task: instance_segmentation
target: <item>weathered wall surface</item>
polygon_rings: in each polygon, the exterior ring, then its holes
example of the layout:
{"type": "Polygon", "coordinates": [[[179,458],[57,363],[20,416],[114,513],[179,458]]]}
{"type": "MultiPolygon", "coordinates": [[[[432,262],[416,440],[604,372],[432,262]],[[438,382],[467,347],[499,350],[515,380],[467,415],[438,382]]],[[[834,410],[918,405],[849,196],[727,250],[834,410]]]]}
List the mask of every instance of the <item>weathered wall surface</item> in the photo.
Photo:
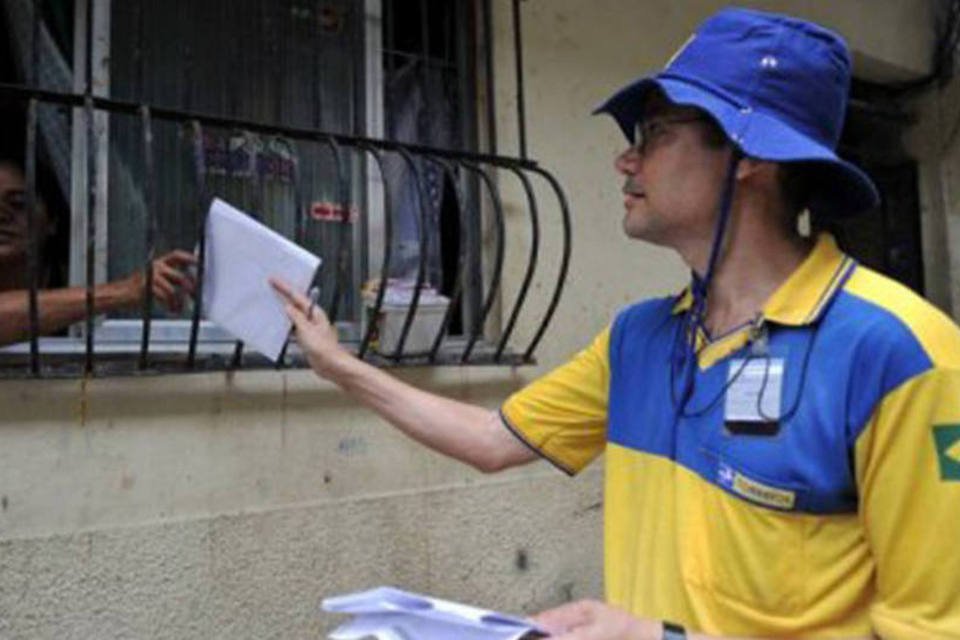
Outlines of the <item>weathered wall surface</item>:
{"type": "MultiPolygon", "coordinates": [[[[576,596],[599,595],[599,469],[573,481],[545,464],[488,477],[421,449],[356,407],[338,391],[303,372],[236,375],[190,375],[141,380],[78,382],[6,382],[0,388],[4,417],[0,427],[0,638],[263,637],[318,637],[335,621],[317,613],[321,596],[383,584],[393,584],[517,611],[534,611],[576,596]]],[[[468,401],[494,406],[514,385],[510,371],[455,370],[404,372],[410,382],[468,401]]]]}

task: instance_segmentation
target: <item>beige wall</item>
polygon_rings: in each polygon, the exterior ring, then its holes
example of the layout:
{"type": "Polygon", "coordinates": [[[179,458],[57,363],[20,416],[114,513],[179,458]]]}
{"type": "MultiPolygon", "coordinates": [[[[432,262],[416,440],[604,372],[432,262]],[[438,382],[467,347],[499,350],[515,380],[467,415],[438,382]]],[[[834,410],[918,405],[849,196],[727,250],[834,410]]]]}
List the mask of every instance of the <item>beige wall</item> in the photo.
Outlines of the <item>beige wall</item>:
{"type": "Polygon", "coordinates": [[[921,162],[921,218],[924,246],[924,267],[927,296],[956,319],[960,319],[960,135],[960,123],[957,106],[960,102],[960,83],[955,77],[947,86],[937,91],[926,92],[911,102],[919,120],[908,138],[909,149],[921,162]]]}
{"type": "MultiPolygon", "coordinates": [[[[317,637],[333,622],[316,614],[317,600],[330,593],[387,583],[519,612],[529,612],[573,597],[600,596],[600,468],[571,481],[543,463],[500,476],[483,476],[416,447],[307,372],[260,372],[113,380],[0,382],[0,638],[71,637],[317,637]]],[[[630,242],[621,236],[619,186],[611,159],[622,143],[608,119],[587,117],[592,106],[627,79],[659,65],[719,2],[528,0],[523,2],[529,153],[561,179],[574,212],[574,248],[570,281],[555,320],[539,352],[542,368],[452,368],[398,372],[403,378],[432,390],[491,407],[541,369],[561,361],[607,323],[615,309],[637,298],[671,292],[683,282],[686,271],[669,253],[630,242]]],[[[848,0],[840,2],[755,2],[750,5],[795,10],[841,28],[857,49],[858,70],[883,80],[923,74],[931,43],[927,2],[848,0]]],[[[516,154],[509,1],[496,0],[499,150],[516,154]]],[[[953,229],[944,183],[956,194],[960,178],[934,158],[929,138],[937,131],[927,120],[916,146],[926,154],[925,215],[953,229]]],[[[531,294],[542,309],[556,270],[559,227],[554,209],[543,209],[544,260],[531,294]]],[[[502,175],[513,234],[526,238],[523,201],[502,175]]],[[[506,301],[517,287],[523,251],[511,253],[506,301]]],[[[537,317],[523,315],[517,332],[522,341],[532,334],[537,317]]],[[[931,99],[925,108],[946,115],[946,105],[931,99]]],[[[937,260],[950,261],[950,252],[941,245],[937,260]]]]}
{"type": "MultiPolygon", "coordinates": [[[[540,353],[548,363],[556,362],[603,327],[616,309],[636,299],[675,292],[684,282],[687,272],[672,253],[628,240],[620,232],[622,206],[621,181],[613,171],[613,157],[622,148],[622,138],[609,116],[590,117],[592,108],[633,77],[658,69],[703,18],[727,4],[718,0],[647,0],[639,3],[619,0],[528,0],[523,3],[525,86],[528,155],[556,173],[565,187],[574,212],[574,251],[572,275],[560,311],[562,317],[551,329],[549,342],[540,353]]],[[[927,74],[932,53],[934,3],[926,0],[845,0],[841,2],[780,0],[738,2],[740,6],[791,12],[838,30],[850,41],[856,76],[878,82],[900,81],[927,74]]],[[[518,154],[512,39],[497,42],[500,152],[518,154]]],[[[510,2],[499,2],[496,18],[499,32],[509,36],[512,28],[510,2]]],[[[939,304],[944,302],[937,260],[927,264],[939,304]]],[[[518,210],[524,201],[509,179],[503,181],[509,205],[518,210]]],[[[516,283],[523,264],[520,256],[513,264],[516,283]]],[[[518,216],[517,236],[525,237],[526,229],[518,216]]],[[[931,131],[921,135],[925,140],[937,134],[931,131]]],[[[931,247],[941,235],[931,234],[931,247]]]]}
{"type": "MultiPolygon", "coordinates": [[[[532,611],[575,596],[599,595],[598,469],[575,481],[542,464],[498,476],[484,476],[423,450],[358,409],[342,393],[305,372],[252,372],[235,375],[192,375],[84,382],[5,382],[0,387],[4,417],[0,425],[0,638],[261,637],[318,637],[334,621],[320,616],[316,607],[322,596],[383,584],[393,584],[516,611],[532,611]]],[[[512,371],[483,368],[400,372],[408,381],[454,397],[494,407],[516,384],[512,371]]]]}

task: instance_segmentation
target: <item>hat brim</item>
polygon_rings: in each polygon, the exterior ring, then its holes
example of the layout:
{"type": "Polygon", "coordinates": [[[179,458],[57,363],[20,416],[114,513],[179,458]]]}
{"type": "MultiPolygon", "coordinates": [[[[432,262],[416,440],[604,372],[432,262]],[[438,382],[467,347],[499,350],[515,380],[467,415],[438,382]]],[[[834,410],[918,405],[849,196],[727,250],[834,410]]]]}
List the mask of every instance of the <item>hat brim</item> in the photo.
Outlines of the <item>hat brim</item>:
{"type": "Polygon", "coordinates": [[[749,109],[718,89],[701,82],[696,83],[667,74],[641,78],[621,89],[594,110],[594,114],[607,113],[614,118],[627,140],[633,142],[635,124],[642,118],[646,101],[654,90],[659,90],[674,104],[697,107],[709,113],[731,141],[740,147],[745,155],[761,160],[784,163],[801,163],[810,171],[812,190],[809,208],[813,214],[832,217],[846,217],[876,208],[880,201],[879,193],[873,182],[861,169],[837,156],[833,150],[815,142],[809,137],[762,111],[749,109]]]}

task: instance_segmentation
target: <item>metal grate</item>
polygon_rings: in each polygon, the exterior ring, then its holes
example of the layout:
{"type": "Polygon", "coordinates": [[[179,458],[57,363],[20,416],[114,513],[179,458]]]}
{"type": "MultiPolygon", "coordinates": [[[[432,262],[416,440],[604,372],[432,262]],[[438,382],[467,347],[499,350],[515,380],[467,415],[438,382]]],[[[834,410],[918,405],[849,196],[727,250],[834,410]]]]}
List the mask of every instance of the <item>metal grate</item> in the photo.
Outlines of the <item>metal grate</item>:
{"type": "MultiPolygon", "coordinates": [[[[159,214],[162,186],[158,180],[158,163],[169,161],[172,151],[166,146],[158,151],[158,128],[171,132],[188,159],[191,201],[180,205],[190,209],[195,243],[200,254],[198,280],[202,282],[205,216],[214,186],[219,193],[226,187],[216,170],[218,143],[225,135],[258,139],[276,152],[272,176],[281,176],[290,215],[262,221],[303,244],[307,237],[309,207],[305,194],[305,160],[307,156],[324,166],[323,181],[331,184],[340,212],[356,211],[361,223],[369,217],[371,202],[357,193],[357,177],[378,174],[383,185],[383,239],[379,287],[369,316],[378,317],[383,309],[388,278],[401,258],[396,251],[398,187],[410,189],[419,218],[413,291],[395,348],[385,353],[375,348],[375,325],[351,314],[358,305],[349,229],[342,220],[324,247],[328,265],[323,306],[332,320],[347,319],[360,329],[351,343],[359,357],[383,366],[437,364],[494,365],[530,363],[559,302],[567,272],[571,242],[569,207],[558,180],[534,161],[332,130],[309,119],[281,125],[282,117],[255,117],[209,107],[209,112],[144,99],[144,92],[133,92],[130,99],[98,97],[88,81],[85,92],[58,91],[27,84],[0,83],[0,102],[18,104],[26,111],[25,151],[26,207],[31,225],[37,221],[37,187],[38,111],[45,108],[80,112],[87,157],[86,210],[93,213],[107,195],[97,188],[97,119],[109,114],[112,124],[125,120],[127,157],[138,157],[130,179],[142,198],[142,206],[130,208],[131,215],[139,216],[136,261],[146,267],[156,255],[164,221],[159,214]],[[412,354],[406,345],[419,307],[421,286],[428,280],[430,249],[437,223],[430,206],[437,180],[448,189],[460,238],[450,272],[450,303],[428,350],[412,354]],[[508,239],[499,182],[505,176],[519,181],[525,195],[529,237],[508,239]],[[527,256],[520,286],[513,301],[504,299],[502,288],[506,247],[524,243],[527,256]],[[530,289],[545,255],[556,259],[557,276],[543,308],[530,307],[530,289]],[[561,246],[544,254],[541,250],[541,215],[555,215],[562,231],[561,246]],[[493,225],[493,248],[481,257],[480,219],[485,199],[493,225]],[[493,340],[484,331],[499,299],[503,303],[505,324],[493,340]],[[537,319],[532,337],[520,345],[514,334],[522,313],[537,319]],[[399,183],[385,179],[391,165],[404,167],[406,179],[399,183]],[[539,181],[556,199],[540,203],[534,184],[539,181]],[[490,261],[486,285],[478,275],[478,261],[490,261]]],[[[78,230],[86,245],[84,270],[87,304],[83,344],[67,349],[40,336],[38,241],[33,234],[29,254],[30,343],[0,354],[0,377],[56,377],[86,375],[129,375],[276,366],[257,354],[244,352],[243,344],[207,341],[202,306],[197,302],[189,319],[177,321],[190,327],[183,339],[158,347],[155,337],[165,331],[170,321],[154,318],[150,282],[139,314],[128,319],[140,334],[136,347],[99,340],[95,325],[94,298],[98,236],[97,215],[86,215],[86,227],[78,230]]],[[[280,362],[281,367],[305,365],[296,345],[290,345],[280,362]]],[[[407,56],[398,42],[384,54],[394,65],[407,56]]],[[[263,198],[264,183],[253,184],[251,199],[263,198]]],[[[151,54],[141,51],[138,65],[151,54]]],[[[450,59],[446,51],[433,62],[450,59]]],[[[132,74],[143,82],[144,70],[132,74]]],[[[431,57],[428,45],[422,57],[431,57]]]]}

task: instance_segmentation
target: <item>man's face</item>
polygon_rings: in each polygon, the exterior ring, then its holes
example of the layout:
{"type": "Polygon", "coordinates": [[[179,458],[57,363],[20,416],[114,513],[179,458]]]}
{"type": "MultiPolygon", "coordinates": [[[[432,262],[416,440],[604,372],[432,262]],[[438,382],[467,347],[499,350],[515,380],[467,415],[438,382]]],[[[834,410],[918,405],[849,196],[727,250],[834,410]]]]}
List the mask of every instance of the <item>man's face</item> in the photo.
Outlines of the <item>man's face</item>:
{"type": "MultiPolygon", "coordinates": [[[[19,261],[24,260],[28,249],[28,221],[26,208],[25,179],[21,170],[13,164],[0,163],[0,262],[19,261]]],[[[37,234],[50,233],[45,207],[38,197],[37,204],[38,209],[37,234]]]]}
{"type": "Polygon", "coordinates": [[[615,161],[616,170],[625,177],[623,189],[625,213],[622,225],[627,236],[678,249],[693,241],[712,238],[713,228],[726,171],[730,150],[729,145],[711,146],[707,141],[709,122],[705,113],[694,108],[675,106],[663,99],[654,98],[645,110],[643,121],[638,124],[638,144],[620,154],[615,161]]]}

